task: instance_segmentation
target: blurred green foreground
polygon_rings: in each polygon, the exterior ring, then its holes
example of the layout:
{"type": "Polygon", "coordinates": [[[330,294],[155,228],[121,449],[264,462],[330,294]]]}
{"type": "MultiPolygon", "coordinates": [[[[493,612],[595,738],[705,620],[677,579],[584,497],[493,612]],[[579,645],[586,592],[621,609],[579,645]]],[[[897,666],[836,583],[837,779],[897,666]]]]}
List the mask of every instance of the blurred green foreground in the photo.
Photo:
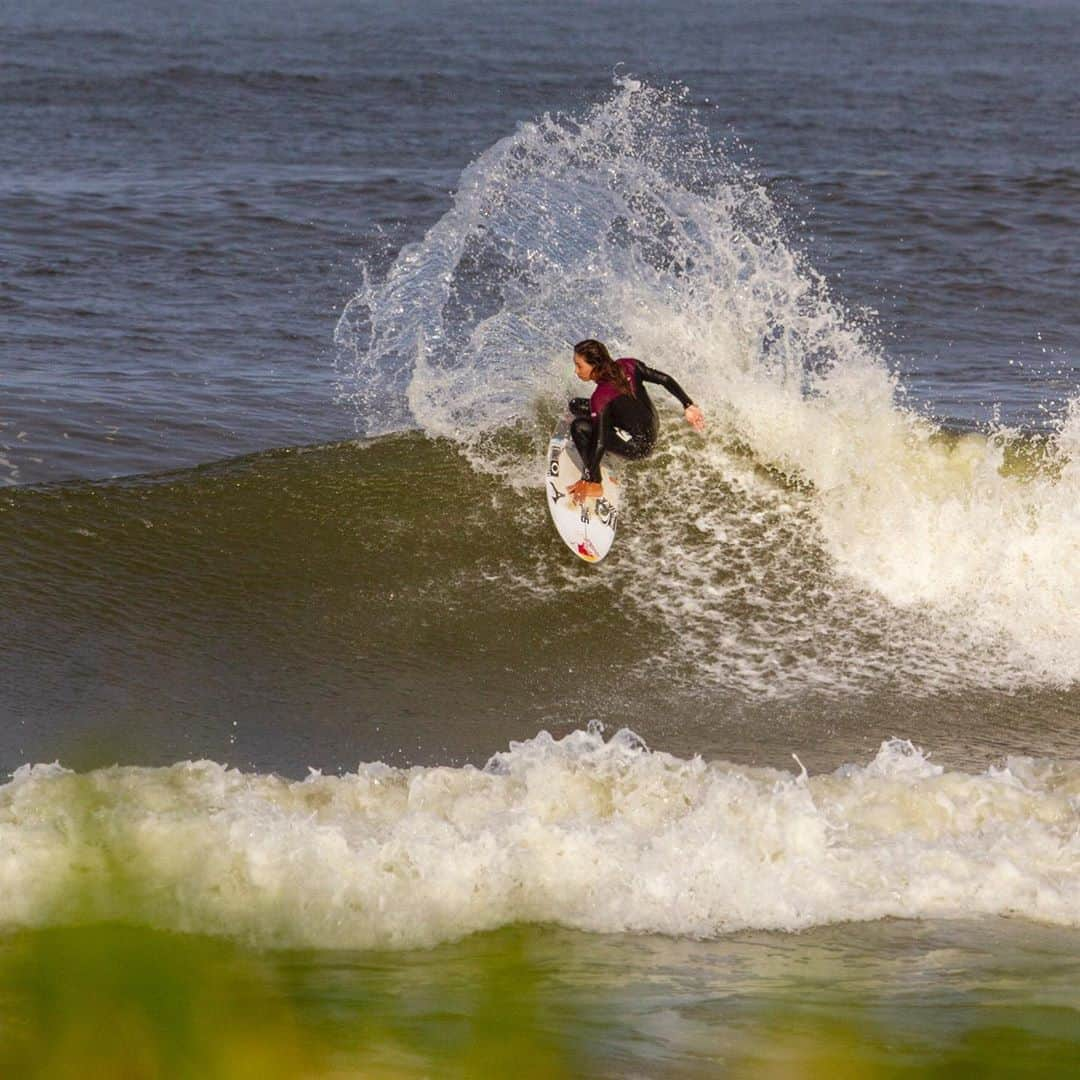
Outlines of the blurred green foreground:
{"type": "Polygon", "coordinates": [[[1015,997],[978,992],[951,994],[953,1004],[855,992],[859,980],[838,994],[833,971],[808,949],[781,973],[763,935],[743,943],[760,951],[761,970],[751,994],[744,978],[726,994],[722,969],[711,994],[687,986],[686,958],[710,951],[708,943],[596,937],[548,928],[514,927],[431,950],[395,953],[258,952],[219,940],[116,925],[17,931],[0,939],[0,1075],[7,1077],[496,1077],[659,1076],[829,1077],[1075,1075],[1080,1061],[1080,1029],[1075,1008],[1015,1004],[1015,997]]]}

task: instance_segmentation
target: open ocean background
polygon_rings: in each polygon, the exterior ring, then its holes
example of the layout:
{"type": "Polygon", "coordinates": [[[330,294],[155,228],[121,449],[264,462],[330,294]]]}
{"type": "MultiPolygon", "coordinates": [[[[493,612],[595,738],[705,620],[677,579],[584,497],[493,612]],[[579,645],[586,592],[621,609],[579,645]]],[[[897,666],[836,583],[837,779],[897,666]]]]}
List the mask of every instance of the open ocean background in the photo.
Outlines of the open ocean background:
{"type": "MultiPolygon", "coordinates": [[[[1068,1072],[1080,1062],[1080,122],[1080,11],[1070,2],[392,3],[0,3],[0,769],[0,981],[10,1033],[55,1030],[20,972],[144,945],[64,938],[100,926],[182,943],[177,994],[246,972],[244,1001],[268,994],[302,1035],[275,1059],[285,1074],[316,1044],[320,1069],[491,1073],[501,1044],[545,1075],[694,1075],[834,1057],[874,1070],[990,1067],[1068,1072]],[[599,568],[573,563],[548,523],[540,482],[547,432],[573,392],[569,343],[589,335],[672,373],[704,407],[711,426],[699,438],[664,400],[661,449],[629,472],[619,542],[599,568]],[[483,1026],[504,1032],[483,1069],[460,1049],[483,1026]]],[[[42,1048],[3,1036],[0,1061],[26,1063],[42,1048]]],[[[55,1022],[107,1023],[79,1000],[55,1022]]]]}

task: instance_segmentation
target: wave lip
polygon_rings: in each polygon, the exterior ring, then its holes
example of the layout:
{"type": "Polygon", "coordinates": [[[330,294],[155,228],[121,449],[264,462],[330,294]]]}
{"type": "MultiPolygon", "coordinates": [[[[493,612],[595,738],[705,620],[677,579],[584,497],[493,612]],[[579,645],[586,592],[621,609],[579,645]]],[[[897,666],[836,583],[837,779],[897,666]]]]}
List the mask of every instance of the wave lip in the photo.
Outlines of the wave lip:
{"type": "Polygon", "coordinates": [[[591,729],[556,740],[545,732],[496,756],[484,767],[398,769],[372,763],[340,778],[313,773],[303,782],[240,772],[212,762],[186,762],[163,769],[116,767],[79,776],[55,765],[24,767],[0,791],[0,834],[5,852],[0,917],[8,925],[44,925],[109,919],[239,938],[264,946],[421,947],[515,922],[546,922],[586,931],[656,933],[704,938],[747,928],[789,930],[852,920],[1016,915],[1064,926],[1080,926],[1080,764],[1016,758],[979,776],[943,770],[907,741],[886,741],[871,763],[817,776],[683,759],[650,750],[628,729],[607,740],[591,729]]]}

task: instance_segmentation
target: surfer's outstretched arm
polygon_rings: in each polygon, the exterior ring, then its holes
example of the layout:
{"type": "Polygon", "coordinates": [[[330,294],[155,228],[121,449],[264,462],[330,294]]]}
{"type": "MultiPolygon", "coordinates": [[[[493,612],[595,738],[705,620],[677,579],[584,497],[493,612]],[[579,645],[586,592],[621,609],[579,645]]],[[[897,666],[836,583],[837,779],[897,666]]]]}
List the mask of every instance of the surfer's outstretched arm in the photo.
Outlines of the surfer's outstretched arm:
{"type": "Polygon", "coordinates": [[[697,430],[701,431],[704,427],[704,416],[700,408],[696,405],[675,379],[666,373],[649,367],[640,361],[637,361],[637,369],[643,382],[650,382],[661,386],[678,399],[683,407],[686,420],[697,430]]]}

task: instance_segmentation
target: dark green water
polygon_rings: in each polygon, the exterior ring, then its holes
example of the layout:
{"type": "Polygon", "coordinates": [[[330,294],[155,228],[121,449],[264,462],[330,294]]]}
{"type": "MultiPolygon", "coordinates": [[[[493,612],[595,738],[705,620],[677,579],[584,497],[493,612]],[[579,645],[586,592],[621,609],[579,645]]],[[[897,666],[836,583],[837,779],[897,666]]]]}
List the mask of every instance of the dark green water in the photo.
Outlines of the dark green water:
{"type": "MultiPolygon", "coordinates": [[[[0,759],[9,771],[28,761],[55,760],[81,767],[121,762],[160,764],[201,757],[300,776],[308,765],[336,772],[362,761],[475,763],[544,727],[561,734],[595,720],[633,728],[651,743],[674,752],[785,766],[794,750],[813,769],[863,759],[892,734],[914,738],[947,763],[987,763],[1013,752],[1066,757],[1076,753],[1076,691],[1024,685],[1004,693],[976,682],[981,673],[993,680],[993,649],[948,643],[948,626],[888,608],[846,582],[827,561],[806,497],[731,448],[726,460],[760,486],[749,491],[742,476],[714,481],[698,511],[726,523],[718,549],[680,509],[685,475],[661,456],[652,470],[634,473],[626,527],[614,554],[597,569],[566,559],[536,493],[478,474],[452,444],[414,436],[278,451],[181,472],[118,481],[12,489],[0,494],[0,629],[7,644],[0,759]]],[[[529,439],[516,438],[518,470],[529,476],[529,439]]]]}

